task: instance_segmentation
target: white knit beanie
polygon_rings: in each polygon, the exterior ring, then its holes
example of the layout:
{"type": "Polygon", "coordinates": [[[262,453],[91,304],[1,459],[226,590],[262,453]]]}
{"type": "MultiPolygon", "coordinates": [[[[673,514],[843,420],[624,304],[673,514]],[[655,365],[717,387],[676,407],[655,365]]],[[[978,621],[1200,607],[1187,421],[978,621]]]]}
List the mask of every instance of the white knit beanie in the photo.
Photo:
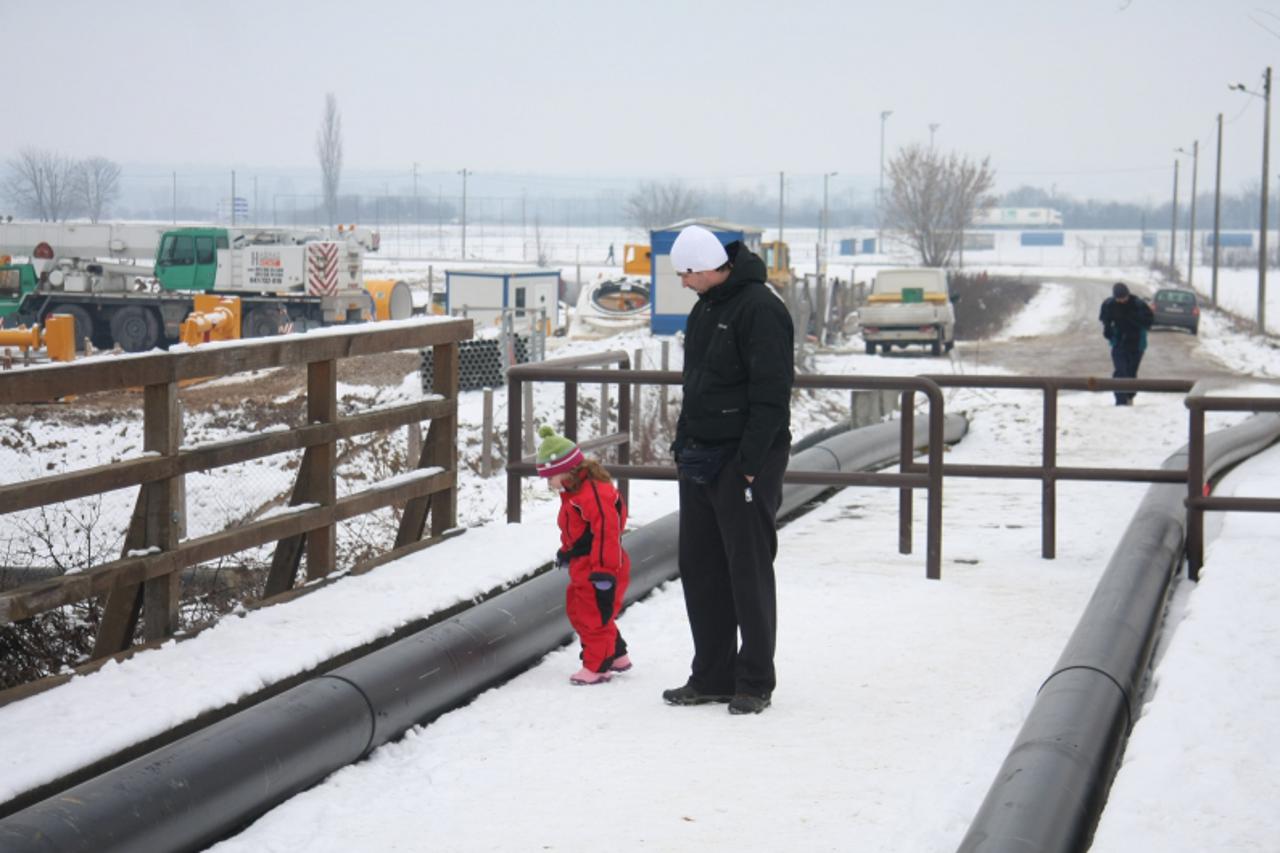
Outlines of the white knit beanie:
{"type": "Polygon", "coordinates": [[[691,225],[684,228],[673,243],[670,253],[671,262],[677,273],[716,270],[729,260],[724,248],[719,239],[710,231],[700,226],[691,225]]]}

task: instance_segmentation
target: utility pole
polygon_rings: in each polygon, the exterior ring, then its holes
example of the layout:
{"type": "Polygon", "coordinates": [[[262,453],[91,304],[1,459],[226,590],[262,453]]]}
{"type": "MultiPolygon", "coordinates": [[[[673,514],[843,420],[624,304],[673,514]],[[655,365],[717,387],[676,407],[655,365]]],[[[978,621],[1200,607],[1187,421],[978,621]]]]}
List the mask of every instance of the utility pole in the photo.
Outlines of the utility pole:
{"type": "Polygon", "coordinates": [[[418,172],[419,164],[414,161],[412,171],[413,180],[414,214],[415,252],[420,258],[421,254],[421,242],[420,213],[418,189],[418,172]]]}
{"type": "Polygon", "coordinates": [[[876,249],[878,253],[883,253],[882,244],[884,184],[884,159],[885,137],[885,125],[887,120],[892,114],[893,110],[885,110],[880,113],[881,123],[880,146],[879,185],[877,204],[877,216],[878,228],[876,249]]]}
{"type": "Polygon", "coordinates": [[[1194,264],[1195,214],[1196,208],[1196,194],[1198,167],[1198,139],[1193,142],[1193,149],[1189,152],[1182,148],[1175,149],[1180,153],[1193,155],[1193,174],[1191,192],[1191,199],[1189,223],[1189,263],[1187,281],[1187,288],[1193,288],[1194,264]]]}
{"type": "Polygon", "coordinates": [[[1222,138],[1223,128],[1222,113],[1218,113],[1217,118],[1217,140],[1214,213],[1214,237],[1212,266],[1211,305],[1216,308],[1218,297],[1218,276],[1220,232],[1220,191],[1222,160],[1222,138]]]}
{"type": "Polygon", "coordinates": [[[821,281],[825,282],[826,268],[826,259],[828,251],[828,186],[829,178],[838,175],[838,171],[823,174],[823,201],[820,234],[821,232],[820,251],[817,271],[821,281]]]}
{"type": "Polygon", "coordinates": [[[176,171],[172,171],[172,221],[176,226],[176,214],[177,190],[176,171]]]}
{"type": "Polygon", "coordinates": [[[1267,247],[1269,165],[1269,134],[1270,116],[1271,70],[1269,65],[1265,70],[1263,96],[1265,105],[1262,162],[1260,247],[1257,304],[1257,325],[1259,333],[1266,334],[1265,312],[1266,302],[1267,247]]]}
{"type": "Polygon", "coordinates": [[[779,171],[779,182],[778,235],[777,239],[780,244],[783,241],[784,219],[784,203],[785,181],[785,172],[779,171]]]}
{"type": "Polygon", "coordinates": [[[930,137],[930,149],[934,149],[934,139],[936,131],[940,126],[940,123],[929,123],[930,137]]]}
{"type": "Polygon", "coordinates": [[[1176,246],[1177,215],[1178,203],[1178,184],[1179,160],[1175,156],[1174,167],[1171,236],[1170,259],[1169,263],[1171,275],[1176,274],[1176,260],[1175,256],[1176,246]]]}
{"type": "Polygon", "coordinates": [[[231,175],[231,192],[230,215],[230,224],[233,228],[236,222],[235,217],[236,186],[235,173],[233,169],[231,175]]]}
{"type": "Polygon", "coordinates": [[[253,194],[254,202],[252,214],[252,220],[255,225],[259,224],[258,211],[258,179],[256,175],[253,178],[253,194]]]}
{"type": "Polygon", "coordinates": [[[465,261],[466,255],[467,202],[467,178],[470,173],[468,169],[464,168],[458,172],[462,177],[461,221],[461,242],[462,256],[465,261]]]}

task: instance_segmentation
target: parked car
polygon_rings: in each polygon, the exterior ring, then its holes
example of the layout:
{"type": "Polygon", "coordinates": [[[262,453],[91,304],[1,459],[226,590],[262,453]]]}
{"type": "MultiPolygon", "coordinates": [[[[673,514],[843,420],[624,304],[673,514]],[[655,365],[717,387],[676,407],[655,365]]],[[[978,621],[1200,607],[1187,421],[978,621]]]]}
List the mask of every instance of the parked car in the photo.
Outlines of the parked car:
{"type": "Polygon", "coordinates": [[[1196,294],[1190,290],[1174,288],[1158,289],[1151,302],[1154,316],[1153,325],[1187,328],[1192,334],[1198,334],[1200,311],[1196,294]]]}
{"type": "Polygon", "coordinates": [[[934,268],[907,268],[881,271],[876,275],[866,304],[860,311],[860,329],[868,354],[874,354],[879,347],[881,354],[887,354],[894,345],[904,349],[908,344],[919,344],[930,348],[933,355],[937,356],[953,348],[955,336],[955,313],[946,270],[934,268]]]}

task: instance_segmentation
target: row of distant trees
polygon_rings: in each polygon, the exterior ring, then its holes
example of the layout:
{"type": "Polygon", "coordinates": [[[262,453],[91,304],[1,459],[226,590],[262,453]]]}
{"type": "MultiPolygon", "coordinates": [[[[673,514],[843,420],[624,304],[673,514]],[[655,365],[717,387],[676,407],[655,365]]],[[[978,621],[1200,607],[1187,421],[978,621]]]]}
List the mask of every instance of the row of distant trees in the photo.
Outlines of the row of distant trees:
{"type": "MultiPolygon", "coordinates": [[[[17,209],[20,215],[43,221],[55,222],[77,217],[85,217],[95,224],[105,218],[120,195],[121,166],[114,161],[98,155],[78,160],[51,149],[25,147],[6,163],[5,173],[0,182],[0,195],[17,209]]],[[[338,195],[343,159],[342,125],[335,95],[326,94],[324,115],[316,140],[316,152],[320,163],[325,207],[331,224],[337,220],[338,195]]]]}
{"type": "Polygon", "coordinates": [[[8,201],[16,206],[21,215],[45,221],[56,221],[82,216],[96,223],[108,214],[111,206],[119,198],[121,167],[115,162],[99,155],[77,161],[54,150],[26,147],[9,160],[0,190],[8,201]]]}
{"type": "MultiPolygon", "coordinates": [[[[900,234],[916,252],[925,266],[945,266],[959,247],[964,230],[971,227],[978,212],[994,205],[996,200],[991,192],[996,178],[988,159],[976,161],[955,153],[940,153],[931,146],[914,145],[900,149],[887,167],[890,184],[884,203],[883,226],[900,234]]],[[[661,182],[649,181],[641,183],[625,204],[625,213],[631,224],[647,230],[705,214],[708,198],[678,181],[661,182]]]]}

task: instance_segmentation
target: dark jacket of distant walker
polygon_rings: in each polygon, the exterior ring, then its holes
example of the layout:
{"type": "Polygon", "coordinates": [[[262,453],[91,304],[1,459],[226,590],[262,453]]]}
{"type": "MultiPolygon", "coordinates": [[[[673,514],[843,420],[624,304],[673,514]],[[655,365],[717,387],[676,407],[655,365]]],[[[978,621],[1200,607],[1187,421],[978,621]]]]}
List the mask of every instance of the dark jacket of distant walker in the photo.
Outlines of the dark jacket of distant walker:
{"type": "Polygon", "coordinates": [[[673,450],[692,444],[717,445],[737,444],[737,461],[744,475],[758,475],[768,450],[789,443],[790,392],[793,381],[793,328],[785,304],[767,284],[764,261],[736,241],[725,247],[733,267],[729,279],[701,295],[688,316],[684,345],[683,400],[673,450]]]}
{"type": "Polygon", "coordinates": [[[1113,297],[1109,297],[1102,303],[1099,318],[1103,325],[1103,333],[1113,348],[1118,348],[1130,353],[1140,353],[1145,347],[1145,330],[1151,327],[1153,320],[1153,312],[1144,300],[1132,294],[1125,303],[1120,302],[1113,297]]]}

